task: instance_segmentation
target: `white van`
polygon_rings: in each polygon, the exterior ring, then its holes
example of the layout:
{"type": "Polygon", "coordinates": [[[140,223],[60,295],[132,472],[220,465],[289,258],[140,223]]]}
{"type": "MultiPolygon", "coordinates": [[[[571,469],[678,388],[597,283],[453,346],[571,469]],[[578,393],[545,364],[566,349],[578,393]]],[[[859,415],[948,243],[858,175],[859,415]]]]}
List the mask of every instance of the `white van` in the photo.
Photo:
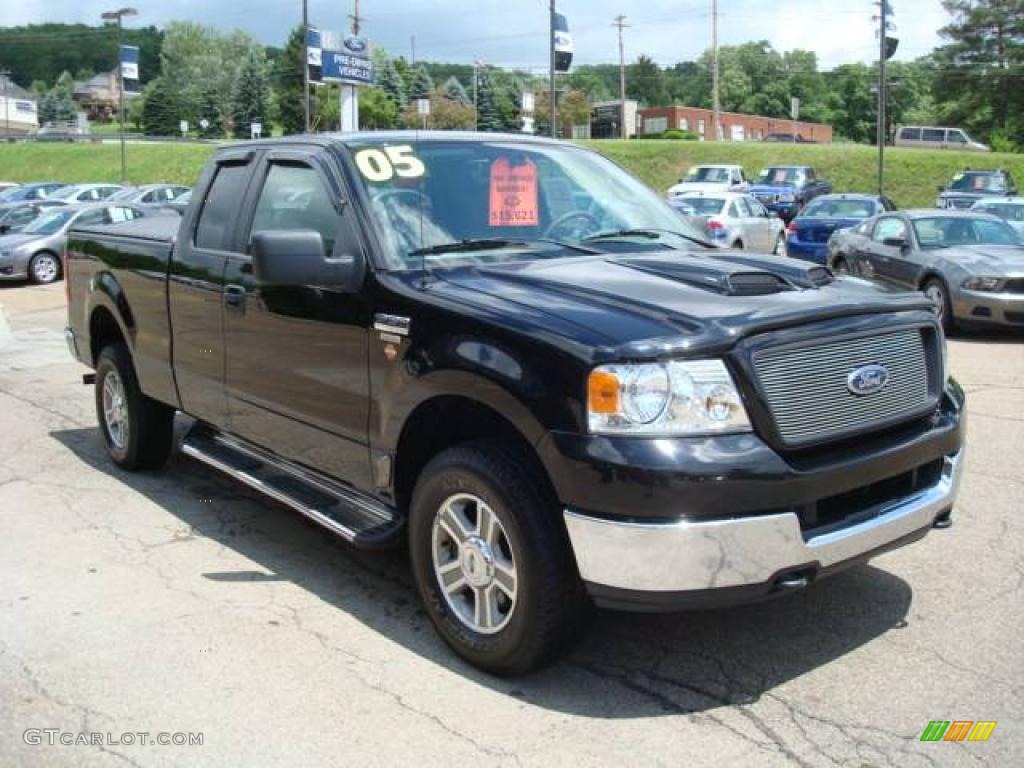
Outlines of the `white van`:
{"type": "Polygon", "coordinates": [[[894,146],[930,148],[935,149],[948,149],[990,152],[991,148],[970,138],[964,130],[958,128],[940,127],[905,126],[898,128],[894,141],[894,146]]]}

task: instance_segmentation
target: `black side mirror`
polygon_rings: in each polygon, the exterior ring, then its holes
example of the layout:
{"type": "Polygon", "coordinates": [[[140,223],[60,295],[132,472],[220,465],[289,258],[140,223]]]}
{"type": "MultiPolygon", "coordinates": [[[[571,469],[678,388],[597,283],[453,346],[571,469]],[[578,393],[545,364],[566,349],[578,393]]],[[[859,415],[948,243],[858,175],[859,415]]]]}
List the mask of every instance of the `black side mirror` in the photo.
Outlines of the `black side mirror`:
{"type": "Polygon", "coordinates": [[[898,248],[902,249],[907,247],[907,240],[903,237],[888,237],[883,239],[883,244],[886,246],[898,248]]]}
{"type": "Polygon", "coordinates": [[[365,273],[365,263],[361,254],[346,254],[336,258],[328,257],[323,239],[320,233],[314,230],[281,230],[255,232],[252,237],[253,274],[260,283],[270,286],[310,286],[333,287],[352,292],[361,289],[365,273]]]}

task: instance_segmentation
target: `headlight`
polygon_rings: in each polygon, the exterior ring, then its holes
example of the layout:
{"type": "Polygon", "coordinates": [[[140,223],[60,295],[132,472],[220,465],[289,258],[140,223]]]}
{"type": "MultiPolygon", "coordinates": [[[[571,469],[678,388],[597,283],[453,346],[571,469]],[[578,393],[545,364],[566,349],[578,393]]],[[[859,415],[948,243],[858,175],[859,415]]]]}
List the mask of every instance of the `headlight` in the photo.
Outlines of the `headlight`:
{"type": "Polygon", "coordinates": [[[1005,282],[1002,278],[977,276],[969,278],[962,283],[962,287],[967,290],[987,292],[995,292],[1000,290],[1005,282]]]}
{"type": "Polygon", "coordinates": [[[751,431],[750,423],[738,391],[724,363],[719,360],[679,361],[666,363],[605,365],[592,370],[588,382],[588,424],[590,432],[597,434],[625,434],[655,436],[679,436],[751,431]]]}

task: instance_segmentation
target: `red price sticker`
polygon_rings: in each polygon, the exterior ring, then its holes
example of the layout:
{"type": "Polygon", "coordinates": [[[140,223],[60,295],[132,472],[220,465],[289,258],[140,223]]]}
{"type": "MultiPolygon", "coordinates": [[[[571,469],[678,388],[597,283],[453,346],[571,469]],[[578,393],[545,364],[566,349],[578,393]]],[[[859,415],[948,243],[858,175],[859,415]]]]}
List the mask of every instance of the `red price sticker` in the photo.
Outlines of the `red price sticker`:
{"type": "Polygon", "coordinates": [[[507,158],[501,158],[492,163],[490,174],[489,223],[490,227],[529,227],[538,225],[537,167],[533,162],[527,161],[520,165],[512,165],[507,158]]]}

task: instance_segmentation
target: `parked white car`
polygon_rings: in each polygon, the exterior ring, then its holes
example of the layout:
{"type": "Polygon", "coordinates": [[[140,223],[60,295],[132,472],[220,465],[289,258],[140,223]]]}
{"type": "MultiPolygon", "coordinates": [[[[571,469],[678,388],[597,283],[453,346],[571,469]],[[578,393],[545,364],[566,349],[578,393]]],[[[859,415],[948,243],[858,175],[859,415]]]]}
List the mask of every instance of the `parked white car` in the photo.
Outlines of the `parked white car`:
{"type": "Polygon", "coordinates": [[[669,188],[667,194],[669,198],[675,197],[693,192],[713,193],[731,191],[742,191],[749,182],[741,165],[699,165],[691,168],[683,178],[679,179],[678,183],[669,188]]]}
{"type": "Polygon", "coordinates": [[[689,221],[704,231],[712,242],[727,248],[748,249],[765,253],[783,254],[785,246],[784,223],[778,216],[768,211],[758,200],[747,194],[726,192],[705,194],[700,191],[671,198],[670,202],[689,221]],[[693,210],[694,214],[688,214],[687,209],[693,210]]]}
{"type": "Polygon", "coordinates": [[[971,206],[971,210],[995,215],[1004,220],[1019,233],[1024,235],[1024,197],[1018,196],[1009,196],[1007,197],[989,197],[978,200],[971,206]]]}

